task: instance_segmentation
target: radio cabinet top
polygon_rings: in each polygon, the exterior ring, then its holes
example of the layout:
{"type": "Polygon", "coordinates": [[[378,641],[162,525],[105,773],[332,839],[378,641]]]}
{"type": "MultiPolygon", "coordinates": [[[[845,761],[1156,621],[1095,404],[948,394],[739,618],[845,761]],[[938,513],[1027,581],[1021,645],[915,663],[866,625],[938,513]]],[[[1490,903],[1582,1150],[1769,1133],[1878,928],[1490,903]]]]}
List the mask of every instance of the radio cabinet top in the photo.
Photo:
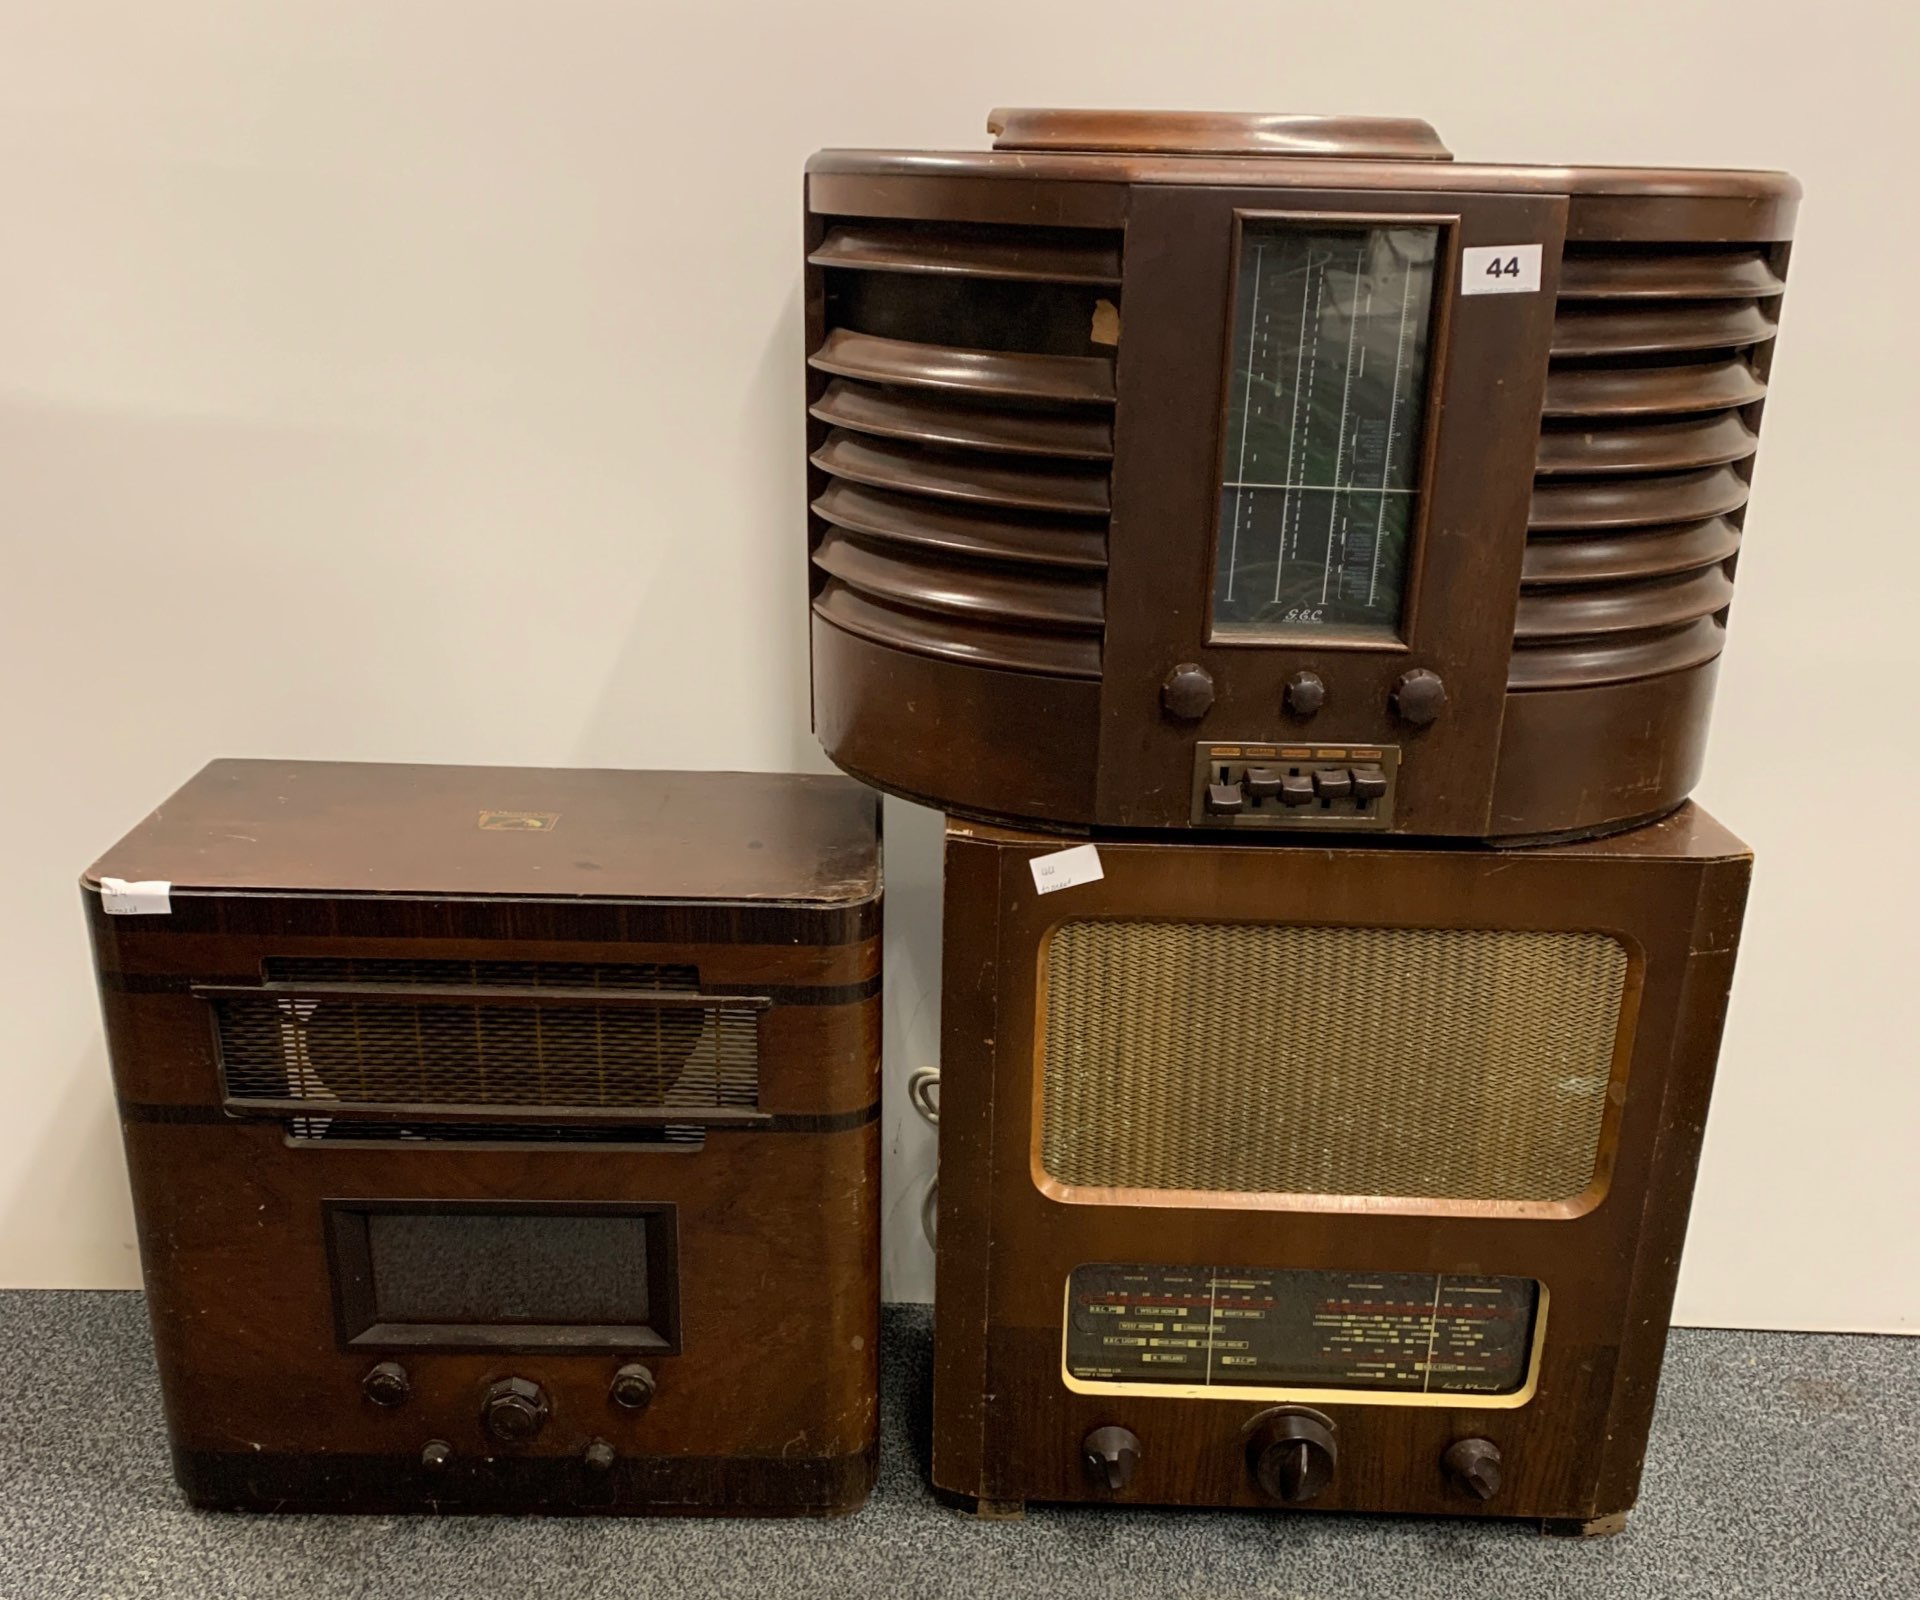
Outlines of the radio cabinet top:
{"type": "Polygon", "coordinates": [[[879,888],[873,797],[838,777],[773,774],[510,768],[303,761],[215,760],[88,870],[85,882],[167,880],[178,891],[276,891],[300,894],[849,904],[876,898],[879,888]]]}
{"type": "Polygon", "coordinates": [[[826,151],[807,165],[807,276],[814,719],[824,746],[843,768],[891,790],[970,814],[1086,828],[1379,832],[1516,839],[1589,833],[1639,822],[1677,806],[1698,778],[1799,189],[1784,173],[1456,163],[1428,125],[1408,119],[1002,109],[989,152],[826,151]]]}

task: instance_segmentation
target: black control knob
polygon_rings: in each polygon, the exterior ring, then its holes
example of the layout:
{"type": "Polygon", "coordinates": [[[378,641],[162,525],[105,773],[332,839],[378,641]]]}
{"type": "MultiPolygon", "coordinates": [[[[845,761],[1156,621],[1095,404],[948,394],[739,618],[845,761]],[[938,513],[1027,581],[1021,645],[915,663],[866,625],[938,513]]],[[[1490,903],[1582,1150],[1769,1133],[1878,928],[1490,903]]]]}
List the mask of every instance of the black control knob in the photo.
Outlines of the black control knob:
{"type": "Polygon", "coordinates": [[[406,1369],[397,1362],[386,1361],[373,1366],[362,1378],[363,1394],[374,1404],[389,1408],[404,1405],[411,1395],[411,1381],[406,1369]]]}
{"type": "Polygon", "coordinates": [[[1450,1446],[1443,1456],[1443,1465],[1457,1485],[1484,1501],[1498,1493],[1502,1482],[1501,1453],[1494,1443],[1484,1438],[1474,1437],[1460,1440],[1450,1446]]]}
{"type": "Polygon", "coordinates": [[[645,1410],[653,1400],[656,1390],[656,1382],[650,1370],[642,1364],[630,1363],[620,1367],[614,1374],[609,1387],[609,1396],[614,1404],[631,1411],[645,1410]]]}
{"type": "Polygon", "coordinates": [[[548,1401],[540,1386],[526,1379],[510,1377],[491,1384],[484,1397],[481,1412],[483,1425],[490,1436],[502,1443],[515,1444],[528,1442],[541,1431],[549,1417],[548,1401]]]}
{"type": "Polygon", "coordinates": [[[1416,668],[1401,675],[1394,685],[1391,696],[1392,707],[1397,717],[1418,727],[1430,724],[1438,718],[1448,701],[1445,685],[1437,673],[1425,668],[1416,668]]]}
{"type": "Polygon", "coordinates": [[[1133,1477],[1141,1452],[1140,1441],[1130,1429],[1115,1425],[1106,1425],[1094,1430],[1084,1439],[1082,1447],[1084,1461],[1091,1475],[1111,1491],[1125,1489],[1133,1477]]]}
{"type": "Polygon", "coordinates": [[[437,1439],[428,1441],[422,1450],[420,1457],[422,1468],[432,1473],[442,1472],[450,1463],[453,1453],[452,1447],[447,1441],[437,1439]]]}
{"type": "Polygon", "coordinates": [[[1285,708],[1293,715],[1303,719],[1312,717],[1325,705],[1327,691],[1323,680],[1312,671],[1300,671],[1291,676],[1285,686],[1284,694],[1285,708]]]}
{"type": "Polygon", "coordinates": [[[1170,716],[1185,721],[1198,721],[1212,706],[1215,696],[1214,680],[1205,669],[1194,663],[1183,663],[1174,667],[1164,680],[1161,693],[1163,706],[1170,716]]]}
{"type": "Polygon", "coordinates": [[[582,1460],[585,1467],[596,1474],[602,1474],[610,1470],[615,1463],[616,1453],[613,1446],[605,1439],[596,1437],[589,1442],[583,1453],[582,1460]]]}
{"type": "Polygon", "coordinates": [[[1318,1413],[1301,1408],[1284,1408],[1266,1413],[1256,1420],[1249,1449],[1249,1464],[1262,1491],[1271,1498],[1288,1503],[1304,1503],[1316,1497],[1331,1481],[1337,1462],[1337,1446],[1331,1421],[1318,1413]]]}

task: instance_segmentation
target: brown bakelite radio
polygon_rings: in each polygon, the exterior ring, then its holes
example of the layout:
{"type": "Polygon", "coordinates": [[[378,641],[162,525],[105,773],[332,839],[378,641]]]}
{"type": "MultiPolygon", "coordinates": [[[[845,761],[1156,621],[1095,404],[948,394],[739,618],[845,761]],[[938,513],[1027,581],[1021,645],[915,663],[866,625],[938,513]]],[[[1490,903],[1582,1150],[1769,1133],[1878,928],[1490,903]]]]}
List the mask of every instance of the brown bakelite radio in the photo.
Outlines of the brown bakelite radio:
{"type": "Polygon", "coordinates": [[[827,751],[845,769],[887,789],[968,814],[1094,827],[1398,833],[1516,839],[1597,832],[1664,814],[1689,794],[1700,768],[1799,188],[1783,174],[1456,164],[1425,123],[1379,119],[1013,111],[994,113],[992,153],[823,152],[809,163],[807,189],[814,719],[827,751]]]}
{"type": "Polygon", "coordinates": [[[1691,803],[1643,829],[1547,847],[1115,841],[1063,852],[1056,837],[953,821],[947,835],[933,1475],[937,1487],[1001,1514],[1036,1500],[1536,1517],[1568,1532],[1620,1527],[1640,1477],[1750,868],[1745,847],[1691,803]]]}
{"type": "Polygon", "coordinates": [[[875,1470],[880,893],[874,797],[843,778],[216,761],[98,863],[84,881],[177,1476],[196,1505],[253,1509],[829,1514],[862,1502],[875,1470]]]}

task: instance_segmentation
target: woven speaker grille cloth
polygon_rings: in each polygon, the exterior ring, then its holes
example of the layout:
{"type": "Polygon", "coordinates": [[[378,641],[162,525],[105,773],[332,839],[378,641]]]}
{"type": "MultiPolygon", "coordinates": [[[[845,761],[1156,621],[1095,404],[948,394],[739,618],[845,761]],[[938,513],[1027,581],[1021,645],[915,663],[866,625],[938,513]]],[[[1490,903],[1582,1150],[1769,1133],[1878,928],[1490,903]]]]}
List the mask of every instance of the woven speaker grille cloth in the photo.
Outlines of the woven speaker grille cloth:
{"type": "Polygon", "coordinates": [[[1044,1052],[1042,1162],[1049,1175],[1076,1186],[1538,1201],[1580,1194],[1595,1170],[1627,967],[1625,949],[1611,937],[1587,933],[1315,927],[1086,920],[1060,925],[1049,942],[1044,1052]]]}

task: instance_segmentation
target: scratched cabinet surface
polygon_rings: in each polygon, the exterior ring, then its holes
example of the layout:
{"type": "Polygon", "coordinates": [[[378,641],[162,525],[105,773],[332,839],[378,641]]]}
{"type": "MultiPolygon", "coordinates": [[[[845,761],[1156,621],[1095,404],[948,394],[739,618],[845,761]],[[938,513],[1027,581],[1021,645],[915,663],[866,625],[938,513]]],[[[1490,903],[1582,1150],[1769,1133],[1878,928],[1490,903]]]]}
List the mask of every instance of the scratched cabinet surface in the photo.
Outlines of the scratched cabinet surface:
{"type": "Polygon", "coordinates": [[[212,764],[89,871],[84,883],[177,1475],[196,1505],[251,1509],[823,1514],[856,1508],[872,1484],[876,1435],[880,893],[875,797],[844,778],[226,761],[212,764]],[[122,882],[161,908],[120,915],[122,882]]]}

